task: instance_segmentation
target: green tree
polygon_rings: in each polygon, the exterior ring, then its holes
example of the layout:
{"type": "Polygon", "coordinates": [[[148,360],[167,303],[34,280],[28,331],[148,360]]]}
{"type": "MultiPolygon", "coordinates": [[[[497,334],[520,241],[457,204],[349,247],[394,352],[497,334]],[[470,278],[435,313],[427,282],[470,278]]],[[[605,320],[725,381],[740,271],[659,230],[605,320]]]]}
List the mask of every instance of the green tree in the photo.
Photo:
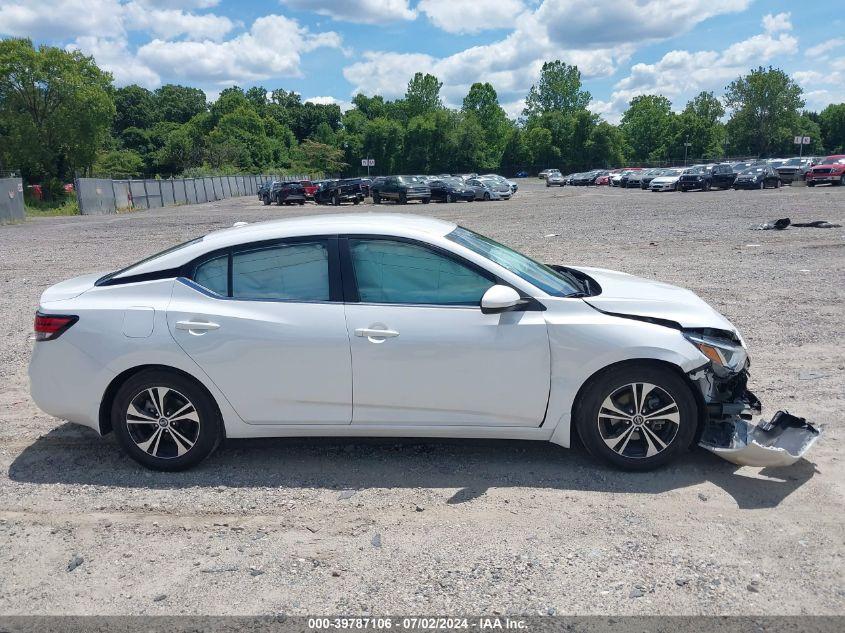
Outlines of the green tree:
{"type": "Polygon", "coordinates": [[[368,122],[363,135],[363,153],[375,160],[376,173],[395,173],[403,170],[404,141],[405,133],[404,127],[396,120],[380,117],[368,122]]]}
{"type": "Polygon", "coordinates": [[[832,154],[845,153],[845,103],[839,104],[832,104],[826,107],[819,115],[819,121],[823,144],[826,151],[832,154]]]}
{"type": "Polygon", "coordinates": [[[135,84],[115,89],[113,94],[116,111],[113,126],[115,133],[119,134],[128,128],[146,129],[155,123],[157,117],[155,100],[152,92],[135,84]]]}
{"type": "MultiPolygon", "coordinates": [[[[503,108],[499,105],[497,93],[490,83],[474,83],[463,101],[462,108],[465,129],[462,133],[466,135],[473,131],[476,124],[481,129],[485,143],[483,151],[478,156],[479,163],[478,168],[486,169],[495,169],[499,164],[503,150],[508,138],[511,125],[503,108]],[[482,163],[487,167],[481,167],[482,163]]],[[[464,169],[473,169],[476,167],[470,166],[464,169]]]]}
{"type": "Polygon", "coordinates": [[[529,119],[554,110],[569,113],[586,108],[591,98],[590,92],[582,90],[581,75],[577,66],[567,64],[559,60],[543,63],[539,83],[532,85],[526,100],[526,104],[523,115],[529,119]]]}
{"type": "Polygon", "coordinates": [[[684,156],[685,142],[691,143],[686,153],[690,157],[716,158],[725,155],[725,129],[720,120],[725,112],[721,102],[710,92],[702,92],[694,98],[688,102],[684,109],[678,116],[674,117],[669,135],[671,140],[667,140],[667,156],[677,160],[684,156]]]}
{"type": "Polygon", "coordinates": [[[620,125],[621,130],[630,150],[630,159],[636,162],[643,161],[652,161],[666,158],[668,153],[668,141],[674,115],[671,109],[671,103],[666,97],[657,95],[640,95],[632,99],[627,110],[623,114],[620,125]]]}
{"type": "Polygon", "coordinates": [[[731,117],[727,125],[730,144],[737,152],[766,156],[783,147],[796,130],[798,122],[798,110],[804,106],[803,93],[799,85],[780,69],[758,67],[749,74],[738,78],[726,87],[725,104],[731,112],[731,117]]]}
{"type": "Polygon", "coordinates": [[[439,94],[443,84],[437,78],[430,74],[426,73],[417,72],[408,84],[405,96],[405,108],[409,119],[432,111],[443,107],[439,94]]]}
{"type": "Polygon", "coordinates": [[[144,161],[140,155],[136,152],[131,150],[112,150],[98,155],[93,170],[94,174],[98,176],[122,179],[141,177],[144,173],[144,161]]]}
{"type": "MultiPolygon", "coordinates": [[[[115,113],[114,102],[110,92],[111,76],[97,67],[93,59],[77,51],[70,51],[48,46],[34,48],[31,41],[24,39],[0,40],[0,143],[6,162],[22,169],[29,178],[69,179],[76,170],[91,170],[97,151],[106,138],[115,113]]],[[[47,191],[48,195],[58,195],[59,191],[47,191]]]]}
{"type": "Polygon", "coordinates": [[[343,160],[343,152],[338,148],[308,139],[299,145],[297,167],[307,172],[316,172],[326,174],[336,174],[342,171],[347,165],[343,160]]]}
{"type": "Polygon", "coordinates": [[[203,89],[171,84],[167,84],[155,90],[154,97],[158,120],[177,123],[185,123],[198,114],[206,110],[206,97],[203,89]]]}
{"type": "Polygon", "coordinates": [[[365,117],[370,120],[384,116],[386,113],[384,97],[377,95],[369,97],[359,93],[353,97],[352,102],[356,109],[365,117]]]}
{"type": "Polygon", "coordinates": [[[559,163],[560,157],[560,149],[553,144],[551,131],[544,127],[536,126],[527,131],[525,137],[525,144],[526,150],[531,162],[536,166],[543,165],[547,167],[554,167],[559,163]]]}
{"type": "Polygon", "coordinates": [[[624,141],[618,128],[605,121],[600,121],[591,129],[589,138],[585,145],[585,150],[588,165],[595,167],[609,167],[622,165],[625,159],[623,151],[624,141]]]}

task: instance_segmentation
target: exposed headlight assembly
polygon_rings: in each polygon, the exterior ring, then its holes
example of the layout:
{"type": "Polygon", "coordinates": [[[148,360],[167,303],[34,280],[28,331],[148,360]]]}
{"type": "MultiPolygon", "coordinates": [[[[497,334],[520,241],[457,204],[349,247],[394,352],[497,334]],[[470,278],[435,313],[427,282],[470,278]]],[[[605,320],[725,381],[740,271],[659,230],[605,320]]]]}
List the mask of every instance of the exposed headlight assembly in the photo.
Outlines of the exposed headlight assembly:
{"type": "Polygon", "coordinates": [[[683,336],[718,368],[722,368],[731,373],[736,373],[744,369],[748,360],[748,356],[744,347],[739,343],[726,338],[712,336],[693,331],[685,331],[683,336]]]}

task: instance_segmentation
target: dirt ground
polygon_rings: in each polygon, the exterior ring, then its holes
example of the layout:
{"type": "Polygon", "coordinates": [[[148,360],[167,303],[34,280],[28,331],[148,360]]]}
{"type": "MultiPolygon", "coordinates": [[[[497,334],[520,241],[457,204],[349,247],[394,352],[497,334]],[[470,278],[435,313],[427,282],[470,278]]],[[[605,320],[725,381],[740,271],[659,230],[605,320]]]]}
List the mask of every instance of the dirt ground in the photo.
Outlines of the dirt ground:
{"type": "Polygon", "coordinates": [[[665,193],[587,188],[546,189],[533,179],[509,202],[415,205],[400,209],[454,220],[546,261],[612,268],[689,287],[731,319],[745,335],[753,362],[751,385],[769,415],[780,407],[824,425],[826,434],[806,460],[786,469],[738,468],[699,449],[672,467],[646,474],[619,473],[593,462],[581,450],[531,442],[388,440],[232,440],[196,470],[177,474],[150,473],[122,455],[114,440],[44,415],[29,400],[27,370],[33,314],[41,291],[55,282],[88,272],[115,269],[174,244],[235,222],[336,210],[329,207],[263,207],[253,198],[111,216],[37,219],[0,231],[0,614],[475,614],[845,614],[845,470],[842,457],[845,398],[845,229],[748,230],[754,224],[782,217],[845,223],[845,188],[789,188],[751,192],[665,193]]]}

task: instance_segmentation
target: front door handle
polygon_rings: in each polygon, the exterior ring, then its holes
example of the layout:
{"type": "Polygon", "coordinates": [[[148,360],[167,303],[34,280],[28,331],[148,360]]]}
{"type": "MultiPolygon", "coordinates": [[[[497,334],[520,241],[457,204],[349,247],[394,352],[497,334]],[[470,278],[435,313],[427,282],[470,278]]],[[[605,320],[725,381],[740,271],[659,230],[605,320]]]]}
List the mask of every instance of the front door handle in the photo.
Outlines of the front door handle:
{"type": "Polygon", "coordinates": [[[399,336],[399,332],[394,330],[384,329],[359,328],[355,330],[355,335],[359,337],[365,337],[371,340],[376,339],[382,339],[376,342],[381,342],[387,338],[391,338],[399,336]]]}
{"type": "Polygon", "coordinates": [[[207,331],[219,329],[220,325],[212,322],[190,321],[177,321],[175,325],[177,330],[184,330],[196,332],[197,331],[207,331]]]}

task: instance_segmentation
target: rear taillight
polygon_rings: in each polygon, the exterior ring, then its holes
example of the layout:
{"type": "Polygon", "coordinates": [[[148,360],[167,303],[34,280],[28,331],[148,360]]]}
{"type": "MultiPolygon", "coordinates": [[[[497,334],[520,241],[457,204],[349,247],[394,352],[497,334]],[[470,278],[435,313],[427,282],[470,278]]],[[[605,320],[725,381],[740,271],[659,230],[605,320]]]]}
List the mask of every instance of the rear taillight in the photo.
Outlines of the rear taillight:
{"type": "Polygon", "coordinates": [[[34,323],[35,341],[46,341],[53,340],[57,338],[74,324],[78,321],[79,317],[74,315],[47,315],[37,312],[34,323]]]}

